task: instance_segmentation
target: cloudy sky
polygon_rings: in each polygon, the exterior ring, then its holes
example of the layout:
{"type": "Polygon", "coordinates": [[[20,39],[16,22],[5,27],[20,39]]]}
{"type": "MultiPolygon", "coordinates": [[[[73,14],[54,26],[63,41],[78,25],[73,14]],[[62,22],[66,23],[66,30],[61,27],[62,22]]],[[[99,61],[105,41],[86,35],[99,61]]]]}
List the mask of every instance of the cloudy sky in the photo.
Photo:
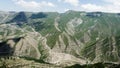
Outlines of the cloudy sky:
{"type": "Polygon", "coordinates": [[[60,12],[64,12],[68,10],[84,11],[91,12],[91,11],[95,11],[110,12],[116,13],[120,12],[120,0],[0,0],[0,11],[24,11],[39,12],[57,12],[55,11],[60,12]]]}

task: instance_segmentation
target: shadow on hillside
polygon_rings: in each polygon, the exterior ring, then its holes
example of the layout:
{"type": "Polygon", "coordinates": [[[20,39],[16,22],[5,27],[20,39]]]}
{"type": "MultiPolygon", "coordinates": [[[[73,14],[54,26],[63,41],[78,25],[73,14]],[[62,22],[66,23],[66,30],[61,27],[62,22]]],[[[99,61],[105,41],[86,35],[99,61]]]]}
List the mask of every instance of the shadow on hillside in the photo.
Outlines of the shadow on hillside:
{"type": "Polygon", "coordinates": [[[6,44],[6,42],[0,42],[0,56],[9,56],[13,55],[13,51],[14,53],[13,48],[11,48],[9,44],[6,44]]]}

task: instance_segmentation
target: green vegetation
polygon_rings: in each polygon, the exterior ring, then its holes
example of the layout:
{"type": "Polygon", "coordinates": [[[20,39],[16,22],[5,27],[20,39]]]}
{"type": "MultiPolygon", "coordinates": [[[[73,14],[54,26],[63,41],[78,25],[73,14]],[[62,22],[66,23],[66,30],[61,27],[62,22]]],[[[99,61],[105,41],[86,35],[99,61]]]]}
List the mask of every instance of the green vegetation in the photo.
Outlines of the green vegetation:
{"type": "MultiPolygon", "coordinates": [[[[106,67],[106,63],[102,63],[104,62],[119,63],[120,55],[120,15],[118,14],[113,13],[93,12],[86,12],[72,11],[72,10],[64,13],[50,12],[39,12],[37,13],[29,12],[9,13],[9,15],[7,19],[3,21],[0,25],[0,43],[6,42],[6,45],[10,45],[15,50],[20,50],[20,53],[25,60],[33,60],[36,62],[41,63],[45,62],[43,59],[50,59],[46,61],[48,63],[49,63],[56,59],[56,55],[54,55],[53,51],[55,50],[55,54],[60,52],[61,55],[61,52],[63,56],[67,54],[67,56],[71,55],[78,58],[79,59],[90,61],[88,64],[82,65],[74,65],[67,68],[75,68],[79,67],[84,68],[104,68],[106,67]],[[46,38],[46,41],[42,40],[46,38]],[[37,56],[38,60],[35,60],[37,56]],[[55,56],[53,59],[50,58],[55,56]],[[101,63],[98,62],[101,61],[101,63]]],[[[0,16],[0,20],[2,20],[7,13],[3,12],[0,16]]],[[[5,46],[0,46],[0,52],[3,52],[2,49],[5,46]]],[[[61,58],[61,56],[57,57],[57,59],[61,58]]],[[[62,59],[58,64],[61,63],[62,59]]],[[[57,62],[53,64],[57,64],[57,62]]]]}

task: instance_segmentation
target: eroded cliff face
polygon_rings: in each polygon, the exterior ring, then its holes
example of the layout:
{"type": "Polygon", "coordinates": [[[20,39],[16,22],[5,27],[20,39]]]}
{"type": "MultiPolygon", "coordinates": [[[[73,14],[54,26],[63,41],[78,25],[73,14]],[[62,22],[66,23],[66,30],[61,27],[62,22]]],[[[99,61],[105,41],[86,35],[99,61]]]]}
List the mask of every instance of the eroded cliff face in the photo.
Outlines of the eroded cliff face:
{"type": "MultiPolygon", "coordinates": [[[[57,52],[53,51],[47,44],[47,42],[46,44],[47,40],[46,38],[41,36],[39,33],[34,31],[34,29],[31,31],[24,30],[26,29],[24,28],[22,29],[18,27],[9,24],[5,25],[7,24],[4,24],[0,25],[0,26],[2,29],[0,30],[4,30],[3,27],[6,28],[7,28],[5,32],[6,33],[1,34],[1,44],[1,48],[3,48],[2,46],[4,46],[5,49],[6,47],[8,51],[1,51],[1,53],[0,55],[2,56],[6,56],[6,55],[2,54],[2,52],[6,52],[6,53],[8,57],[9,56],[24,57],[38,59],[38,60],[42,60],[47,63],[58,65],[62,65],[67,66],[73,65],[77,63],[78,64],[85,64],[86,62],[86,61],[75,57],[75,56],[69,54],[57,52]],[[3,44],[3,42],[5,42],[4,45],[3,44]],[[7,32],[10,31],[10,33],[7,32]],[[16,32],[17,30],[17,34],[16,32]],[[9,45],[9,49],[8,47],[9,45]]],[[[3,32],[5,31],[0,31],[3,32]]]]}
{"type": "MultiPolygon", "coordinates": [[[[30,32],[20,28],[14,25],[6,24],[4,24],[0,25],[1,30],[0,33],[1,33],[0,36],[1,37],[0,40],[2,44],[4,41],[4,45],[1,44],[1,46],[5,46],[3,47],[9,51],[8,54],[9,52],[12,53],[11,57],[12,55],[20,57],[24,56],[22,57],[27,56],[25,57],[29,56],[27,57],[33,57],[37,59],[39,59],[40,55],[38,48],[38,42],[36,38],[34,37],[37,37],[37,33],[33,32],[30,32]],[[9,47],[10,48],[7,47],[8,45],[9,47]]],[[[1,51],[1,52],[5,53],[2,51],[1,51]]],[[[39,37],[41,37],[40,35],[39,37]]]]}
{"type": "Polygon", "coordinates": [[[82,12],[69,11],[61,14],[57,13],[43,13],[41,14],[45,16],[41,16],[37,15],[42,13],[29,13],[25,12],[9,14],[11,13],[8,13],[8,17],[6,12],[1,18],[2,19],[3,17],[5,24],[1,23],[0,26],[0,52],[2,52],[0,55],[7,56],[5,55],[12,56],[23,57],[32,58],[52,64],[66,67],[67,66],[76,65],[74,64],[84,65],[88,64],[107,63],[120,64],[120,52],[119,54],[120,48],[119,50],[120,45],[119,40],[120,42],[120,19],[119,21],[120,17],[118,14],[113,14],[97,12],[88,12],[90,13],[82,12]],[[34,17],[30,17],[33,16],[34,15],[34,17]],[[5,52],[5,54],[2,53],[5,52]],[[22,17],[21,14],[21,13],[22,13],[22,17]]]}

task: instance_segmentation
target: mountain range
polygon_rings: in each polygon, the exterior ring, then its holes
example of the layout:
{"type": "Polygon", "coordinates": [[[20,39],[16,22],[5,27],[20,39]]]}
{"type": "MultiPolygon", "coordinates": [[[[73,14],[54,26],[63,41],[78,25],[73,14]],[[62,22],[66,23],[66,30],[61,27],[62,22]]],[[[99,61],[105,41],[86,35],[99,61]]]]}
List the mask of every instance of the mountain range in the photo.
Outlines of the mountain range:
{"type": "MultiPolygon", "coordinates": [[[[120,61],[120,13],[112,13],[96,12],[92,12],[76,11],[70,10],[64,13],[52,12],[16,12],[12,11],[10,12],[6,12],[0,11],[0,56],[3,58],[7,56],[8,57],[17,57],[20,59],[28,60],[25,62],[31,61],[30,59],[36,63],[35,60],[39,61],[39,63],[48,64],[55,66],[73,68],[77,68],[76,66],[84,68],[88,67],[89,68],[101,68],[100,66],[104,66],[102,68],[107,67],[108,68],[112,67],[114,68],[119,67],[120,61]]],[[[2,62],[6,63],[6,58],[5,60],[1,60],[0,64],[3,66],[2,62]]]]}

